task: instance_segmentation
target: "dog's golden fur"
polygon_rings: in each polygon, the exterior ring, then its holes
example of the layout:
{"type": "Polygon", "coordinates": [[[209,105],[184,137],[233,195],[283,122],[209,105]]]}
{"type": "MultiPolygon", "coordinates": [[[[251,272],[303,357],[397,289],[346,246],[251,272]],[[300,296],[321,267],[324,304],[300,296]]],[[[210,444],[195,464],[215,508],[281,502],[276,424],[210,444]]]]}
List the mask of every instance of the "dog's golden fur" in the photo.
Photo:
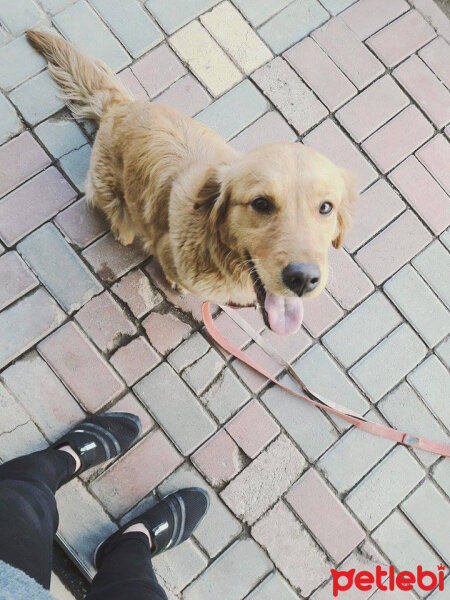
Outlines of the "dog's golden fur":
{"type": "Polygon", "coordinates": [[[283,143],[264,145],[245,154],[236,151],[206,126],[181,114],[172,108],[148,102],[135,102],[112,71],[101,62],[85,57],[61,37],[46,32],[30,31],[26,34],[32,45],[48,59],[50,73],[63,90],[66,99],[75,116],[97,119],[99,124],[86,185],[86,197],[90,204],[101,209],[109,219],[114,236],[126,246],[138,238],[148,253],[156,256],[169,282],[200,297],[220,303],[252,304],[256,299],[248,262],[249,255],[264,286],[274,293],[285,296],[295,295],[283,283],[281,273],[284,266],[292,261],[318,264],[321,271],[320,284],[312,294],[318,294],[325,286],[328,272],[327,256],[330,245],[340,246],[351,219],[351,212],[355,197],[349,176],[316,151],[301,144],[283,143]],[[257,213],[252,207],[252,201],[259,196],[270,198],[275,210],[269,215],[257,213]],[[331,202],[335,210],[328,217],[318,212],[323,201],[331,202]]]}

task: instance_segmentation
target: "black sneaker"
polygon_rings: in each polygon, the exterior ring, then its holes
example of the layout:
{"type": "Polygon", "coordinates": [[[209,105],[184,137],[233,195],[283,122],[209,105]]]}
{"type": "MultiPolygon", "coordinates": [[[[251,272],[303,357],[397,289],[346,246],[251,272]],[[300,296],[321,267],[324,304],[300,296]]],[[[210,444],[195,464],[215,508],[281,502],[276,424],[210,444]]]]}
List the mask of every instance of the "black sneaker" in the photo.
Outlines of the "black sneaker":
{"type": "Polygon", "coordinates": [[[133,414],[124,412],[112,412],[91,416],[80,423],[51,446],[56,449],[67,444],[80,457],[81,467],[73,476],[113,458],[126,451],[140,435],[142,428],[139,417],[133,414]]]}
{"type": "Polygon", "coordinates": [[[139,523],[144,524],[150,534],[152,542],[152,557],[177,546],[188,539],[202,521],[208,510],[210,503],[209,494],[201,488],[185,488],[167,496],[156,505],[124,525],[117,531],[98,546],[95,553],[94,562],[97,569],[112,543],[116,542],[130,526],[139,523]]]}

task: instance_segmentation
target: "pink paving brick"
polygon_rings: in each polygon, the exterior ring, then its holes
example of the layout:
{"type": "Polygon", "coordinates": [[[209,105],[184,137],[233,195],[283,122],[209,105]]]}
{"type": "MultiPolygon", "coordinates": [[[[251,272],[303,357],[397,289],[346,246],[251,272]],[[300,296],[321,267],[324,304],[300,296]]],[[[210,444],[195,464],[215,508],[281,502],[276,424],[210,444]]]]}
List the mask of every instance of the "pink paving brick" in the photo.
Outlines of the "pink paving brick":
{"type": "Polygon", "coordinates": [[[330,276],[327,286],[328,290],[344,309],[350,310],[372,292],[374,287],[369,279],[344,249],[337,250],[331,249],[329,255],[330,276]]]}
{"type": "Polygon", "coordinates": [[[359,0],[339,15],[345,22],[358,36],[362,41],[376,32],[408,10],[410,5],[404,0],[367,0],[359,0]]]}
{"type": "Polygon", "coordinates": [[[332,297],[325,291],[317,297],[313,299],[305,299],[304,304],[304,325],[314,338],[318,338],[328,329],[341,318],[344,314],[342,310],[332,297]]]}
{"type": "Polygon", "coordinates": [[[51,163],[49,156],[44,152],[39,144],[34,139],[28,131],[27,131],[5,144],[0,149],[0,196],[2,196],[16,187],[25,180],[36,174],[51,163]]]}
{"type": "Polygon", "coordinates": [[[183,460],[174,447],[159,429],[148,434],[145,438],[114,464],[91,485],[91,489],[113,516],[118,517],[123,514],[150,492],[174,470],[183,460]]]}
{"type": "Polygon", "coordinates": [[[450,87],[450,45],[442,38],[440,37],[435,39],[422,49],[419,51],[419,55],[426,63],[443,83],[449,87],[450,87]]]}
{"type": "Polygon", "coordinates": [[[399,19],[371,37],[367,42],[370,47],[388,67],[392,67],[399,63],[435,37],[435,33],[433,29],[417,11],[413,10],[398,18],[399,19]]]}
{"type": "Polygon", "coordinates": [[[356,205],[353,220],[353,224],[344,241],[344,246],[349,252],[353,252],[374,235],[403,211],[406,206],[394,189],[385,180],[379,180],[361,195],[356,205]]]}
{"type": "Polygon", "coordinates": [[[143,337],[138,337],[130,342],[126,345],[118,349],[110,359],[111,363],[129,386],[133,385],[161,361],[160,357],[143,337]]]}
{"type": "Polygon", "coordinates": [[[279,336],[267,329],[262,333],[262,337],[271,344],[286,361],[292,362],[311,345],[311,339],[302,327],[295,335],[287,336],[279,336]]]}
{"type": "Polygon", "coordinates": [[[228,482],[240,472],[244,466],[244,463],[238,446],[223,428],[193,454],[191,458],[196,467],[203,473],[211,484],[215,486],[220,486],[228,482]]]}
{"type": "Polygon", "coordinates": [[[11,246],[73,201],[77,195],[76,191],[71,187],[60,173],[53,167],[51,167],[9,194],[0,201],[0,237],[6,245],[11,246]]]}
{"type": "Polygon", "coordinates": [[[106,290],[105,292],[93,298],[86,304],[81,309],[76,315],[75,318],[78,323],[87,334],[103,352],[111,351],[120,345],[121,341],[124,336],[133,336],[136,332],[136,328],[132,322],[128,319],[122,309],[106,290]]]}
{"type": "Polygon", "coordinates": [[[136,398],[133,393],[129,392],[109,409],[109,411],[122,412],[128,412],[137,415],[141,422],[142,430],[141,435],[145,435],[148,431],[154,427],[155,423],[150,415],[136,398]]]}
{"type": "Polygon", "coordinates": [[[441,133],[439,134],[417,151],[416,156],[446,191],[450,195],[450,144],[441,133]]]}
{"type": "Polygon", "coordinates": [[[272,111],[267,113],[234,138],[229,144],[239,151],[246,152],[258,146],[266,143],[281,142],[293,142],[297,140],[297,135],[278,112],[272,111]]]}
{"type": "Polygon", "coordinates": [[[303,78],[330,110],[334,111],[357,93],[357,89],[314,40],[308,37],[286,52],[284,56],[301,77],[303,78]]]}
{"type": "Polygon", "coordinates": [[[166,90],[152,101],[155,103],[163,104],[171,106],[188,116],[192,117],[198,113],[203,109],[210,104],[211,100],[210,96],[206,91],[190,73],[175,82],[166,90]]]}
{"type": "Polygon", "coordinates": [[[149,97],[147,93],[129,66],[119,74],[119,78],[125,86],[131,93],[136,100],[141,101],[149,101],[149,97]]]}
{"type": "Polygon", "coordinates": [[[141,270],[136,270],[127,274],[118,282],[111,287],[113,291],[122,301],[126,303],[135,317],[140,318],[146,314],[161,303],[163,299],[161,295],[151,284],[147,276],[141,270]]]}
{"type": "Polygon", "coordinates": [[[286,499],[310,530],[336,562],[341,562],[365,537],[365,532],[340,501],[314,470],[310,469],[286,495],[286,499]]]}
{"type": "Polygon", "coordinates": [[[319,29],[313,32],[312,36],[315,40],[325,51],[341,70],[345,73],[358,89],[362,89],[384,72],[384,67],[380,62],[365,46],[356,35],[339,17],[331,19],[319,29]]]}
{"type": "Polygon", "coordinates": [[[69,322],[39,344],[38,349],[40,353],[79,401],[88,411],[95,412],[118,396],[124,389],[124,385],[88,339],[73,322],[69,322]]]}
{"type": "Polygon", "coordinates": [[[151,99],[186,73],[186,70],[173,51],[165,44],[164,44],[150,52],[131,67],[132,71],[139,81],[151,99]]]}
{"type": "Polygon", "coordinates": [[[151,343],[161,354],[165,354],[174,348],[191,333],[191,327],[187,324],[181,321],[171,313],[163,314],[155,313],[151,313],[142,323],[147,333],[149,339],[151,343]]]}
{"type": "Polygon", "coordinates": [[[226,430],[246,454],[252,459],[256,457],[280,432],[280,427],[262,405],[256,400],[252,400],[249,404],[242,409],[226,426],[226,430]]]}
{"type": "Polygon", "coordinates": [[[366,140],[362,145],[363,148],[375,162],[383,173],[385,173],[393,168],[414,151],[433,135],[434,131],[432,126],[415,106],[409,106],[366,140]]]}
{"type": "Polygon", "coordinates": [[[423,219],[429,226],[435,234],[441,234],[450,224],[450,198],[436,181],[414,156],[411,156],[395,169],[389,176],[390,179],[410,205],[423,219]]]}
{"type": "Polygon", "coordinates": [[[86,200],[82,198],[68,207],[57,215],[54,220],[57,225],[62,232],[72,243],[80,248],[84,248],[93,242],[110,229],[106,219],[100,212],[88,207],[86,200]]]}
{"type": "Polygon", "coordinates": [[[8,252],[0,258],[0,311],[4,308],[37,286],[39,282],[24,262],[16,252],[8,252]]]}
{"type": "Polygon", "coordinates": [[[431,236],[415,215],[409,209],[383,231],[356,253],[356,260],[369,275],[377,286],[398,270],[432,240],[431,236]]]}
{"type": "Polygon", "coordinates": [[[439,80],[420,58],[415,55],[412,56],[393,71],[394,76],[409,93],[438,128],[445,126],[450,120],[450,92],[439,80]]]}
{"type": "MultiPolygon", "coordinates": [[[[234,345],[241,349],[243,347],[249,343],[251,339],[225,312],[221,312],[214,321],[219,330],[226,335],[228,340],[234,345]]],[[[225,355],[227,359],[231,356],[225,350],[219,349],[225,355]]]]}
{"type": "Polygon", "coordinates": [[[327,119],[303,139],[304,143],[315,148],[324,154],[336,164],[347,169],[352,174],[356,177],[356,187],[359,192],[371,184],[377,177],[376,171],[358,149],[350,140],[339,128],[336,124],[329,119],[327,119]]]}
{"type": "Polygon", "coordinates": [[[147,256],[136,243],[131,246],[123,246],[113,238],[112,234],[108,233],[83,251],[82,255],[102,280],[109,282],[113,282],[137,265],[145,260],[147,256]]]}
{"type": "MultiPolygon", "coordinates": [[[[240,361],[234,360],[232,364],[235,371],[249,389],[254,393],[259,393],[268,383],[267,379],[240,361]]],[[[256,361],[273,376],[278,375],[282,370],[282,366],[277,362],[266,354],[259,346],[253,343],[245,349],[245,353],[256,361]]]]}
{"type": "Polygon", "coordinates": [[[349,132],[354,140],[359,142],[366,138],[389,120],[409,104],[409,99],[395,82],[390,75],[385,75],[367,88],[336,113],[336,117],[347,131],[349,132]]]}

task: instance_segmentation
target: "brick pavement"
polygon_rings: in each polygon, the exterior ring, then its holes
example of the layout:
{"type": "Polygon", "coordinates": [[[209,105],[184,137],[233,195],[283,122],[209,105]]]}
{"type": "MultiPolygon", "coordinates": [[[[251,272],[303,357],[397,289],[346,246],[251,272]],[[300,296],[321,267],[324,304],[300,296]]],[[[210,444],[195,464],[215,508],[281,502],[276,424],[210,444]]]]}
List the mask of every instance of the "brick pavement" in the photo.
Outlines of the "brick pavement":
{"type": "MultiPolygon", "coordinates": [[[[47,445],[89,410],[134,410],[143,418],[143,436],[126,455],[85,475],[60,492],[61,518],[60,538],[87,572],[92,572],[92,548],[125,516],[181,485],[203,485],[212,495],[210,514],[191,541],[154,562],[171,599],[330,600],[330,567],[373,569],[376,564],[394,564],[397,569],[413,569],[418,563],[435,570],[437,562],[449,563],[450,461],[372,437],[287,396],[212,346],[199,323],[199,300],[169,291],[149,258],[136,247],[123,249],[109,234],[104,219],[85,207],[83,185],[95,129],[90,122],[76,122],[62,105],[42,59],[23,38],[26,27],[49,24],[83,50],[106,61],[138,98],[168,103],[209,125],[242,151],[264,142],[303,140],[355,174],[361,197],[344,251],[331,251],[332,276],[323,296],[306,304],[304,330],[287,341],[264,332],[312,386],[376,420],[449,442],[450,218],[449,192],[450,23],[430,0],[17,0],[0,2],[0,460],[47,445]]],[[[216,319],[238,345],[258,357],[261,351],[221,313],[216,319]]],[[[242,312],[257,328],[264,329],[256,312],[242,312]]],[[[344,597],[383,599],[379,592],[344,597]]],[[[424,597],[417,588],[401,598],[424,597]]],[[[280,369],[269,361],[266,366],[277,375],[280,369]]],[[[450,592],[429,596],[445,600],[450,592]]]]}

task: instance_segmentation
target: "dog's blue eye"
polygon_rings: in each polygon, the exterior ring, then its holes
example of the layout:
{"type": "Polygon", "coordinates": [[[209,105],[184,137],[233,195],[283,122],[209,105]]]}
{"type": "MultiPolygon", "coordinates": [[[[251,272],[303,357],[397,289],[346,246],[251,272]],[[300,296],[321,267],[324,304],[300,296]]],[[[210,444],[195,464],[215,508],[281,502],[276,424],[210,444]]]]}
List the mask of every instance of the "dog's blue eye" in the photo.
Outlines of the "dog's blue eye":
{"type": "Polygon", "coordinates": [[[251,205],[254,210],[260,213],[266,214],[270,214],[274,209],[272,202],[268,198],[262,197],[257,197],[252,201],[251,205]]]}
{"type": "Polygon", "coordinates": [[[329,202],[326,201],[321,204],[319,208],[319,212],[324,215],[327,215],[331,213],[333,209],[333,205],[329,202]]]}

